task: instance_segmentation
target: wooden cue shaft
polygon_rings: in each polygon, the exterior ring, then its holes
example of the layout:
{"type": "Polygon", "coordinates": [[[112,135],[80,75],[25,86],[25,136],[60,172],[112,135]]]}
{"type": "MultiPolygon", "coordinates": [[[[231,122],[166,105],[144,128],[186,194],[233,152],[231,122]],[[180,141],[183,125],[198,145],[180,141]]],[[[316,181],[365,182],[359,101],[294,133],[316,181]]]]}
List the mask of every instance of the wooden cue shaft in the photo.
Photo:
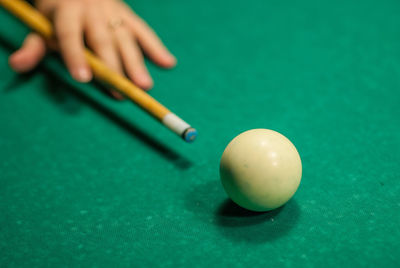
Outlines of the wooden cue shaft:
{"type": "Polygon", "coordinates": [[[134,85],[130,80],[119,74],[113,71],[108,67],[97,57],[90,51],[86,48],[85,53],[86,59],[91,67],[95,77],[111,85],[131,99],[145,110],[151,114],[161,122],[165,116],[171,112],[157,101],[149,95],[143,90],[134,85]]]}
{"type": "MultiPolygon", "coordinates": [[[[94,76],[98,79],[107,83],[125,95],[169,128],[179,135],[180,135],[187,141],[193,141],[198,133],[194,130],[188,124],[171,112],[165,107],[141,89],[133,84],[130,80],[109,68],[96,56],[89,50],[85,48],[85,57],[93,72],[94,76]],[[188,129],[190,133],[189,137],[185,137],[188,131],[188,129]]],[[[17,17],[26,24],[33,30],[37,32],[45,38],[49,39],[53,38],[53,29],[52,25],[48,19],[28,3],[22,0],[0,0],[0,4],[6,9],[17,17]]]]}

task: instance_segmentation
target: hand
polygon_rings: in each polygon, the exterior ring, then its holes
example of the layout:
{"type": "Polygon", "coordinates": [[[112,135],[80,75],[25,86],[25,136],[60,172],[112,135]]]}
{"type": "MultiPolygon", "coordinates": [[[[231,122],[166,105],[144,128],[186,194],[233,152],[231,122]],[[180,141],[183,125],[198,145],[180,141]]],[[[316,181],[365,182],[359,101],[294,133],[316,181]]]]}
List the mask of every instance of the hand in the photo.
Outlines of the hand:
{"type": "MultiPolygon", "coordinates": [[[[172,68],[176,63],[176,59],[166,48],[151,28],[124,3],[118,0],[36,0],[36,7],[45,15],[53,21],[56,40],[56,49],[60,51],[67,67],[73,78],[81,82],[89,82],[92,78],[92,73],[84,56],[85,43],[93,51],[112,69],[122,74],[126,74],[135,84],[144,89],[151,89],[153,82],[144,63],[142,51],[154,62],[163,68],[172,68]]],[[[18,72],[30,71],[42,60],[50,43],[46,43],[44,39],[35,33],[31,33],[26,38],[21,48],[11,55],[9,61],[12,68],[18,72]]]]}

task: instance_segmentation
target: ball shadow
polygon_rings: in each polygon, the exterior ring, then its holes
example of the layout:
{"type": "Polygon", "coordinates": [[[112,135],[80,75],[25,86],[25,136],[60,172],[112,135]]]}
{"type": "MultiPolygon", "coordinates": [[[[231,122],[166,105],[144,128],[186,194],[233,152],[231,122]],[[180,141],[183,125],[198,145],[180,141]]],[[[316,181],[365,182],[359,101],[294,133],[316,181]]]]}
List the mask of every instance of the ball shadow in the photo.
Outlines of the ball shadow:
{"type": "Polygon", "coordinates": [[[222,234],[227,237],[233,240],[257,243],[261,243],[278,239],[288,233],[296,224],[300,215],[299,208],[295,200],[291,200],[285,205],[272,211],[264,212],[252,212],[242,208],[237,205],[229,199],[224,201],[218,209],[215,215],[217,224],[222,234]]]}
{"type": "Polygon", "coordinates": [[[278,208],[271,211],[265,212],[257,212],[248,210],[239,206],[230,199],[228,197],[220,206],[217,211],[216,215],[219,223],[224,226],[233,226],[231,227],[239,226],[243,226],[256,224],[258,222],[262,222],[266,220],[270,220],[273,221],[274,217],[278,215],[284,207],[284,206],[278,208]]]}
{"type": "Polygon", "coordinates": [[[299,207],[294,198],[285,205],[269,212],[252,212],[237,205],[226,196],[219,180],[213,180],[195,187],[193,191],[188,194],[186,200],[186,207],[193,212],[199,218],[208,223],[213,223],[216,228],[223,236],[232,241],[254,243],[258,244],[263,243],[270,242],[286,235],[296,224],[300,216],[299,207]]]}

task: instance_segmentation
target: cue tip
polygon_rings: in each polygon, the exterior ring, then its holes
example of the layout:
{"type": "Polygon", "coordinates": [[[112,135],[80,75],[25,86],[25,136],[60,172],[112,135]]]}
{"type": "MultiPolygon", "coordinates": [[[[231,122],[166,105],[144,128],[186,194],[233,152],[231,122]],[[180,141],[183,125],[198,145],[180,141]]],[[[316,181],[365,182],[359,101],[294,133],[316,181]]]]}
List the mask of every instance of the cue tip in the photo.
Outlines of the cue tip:
{"type": "Polygon", "coordinates": [[[192,142],[196,139],[197,135],[197,130],[191,127],[191,126],[176,115],[170,112],[164,116],[162,120],[162,123],[167,127],[180,136],[187,142],[192,142]]]}
{"type": "Polygon", "coordinates": [[[191,143],[189,142],[193,142],[196,139],[198,134],[197,130],[191,127],[188,128],[183,132],[182,137],[185,141],[191,143]]]}

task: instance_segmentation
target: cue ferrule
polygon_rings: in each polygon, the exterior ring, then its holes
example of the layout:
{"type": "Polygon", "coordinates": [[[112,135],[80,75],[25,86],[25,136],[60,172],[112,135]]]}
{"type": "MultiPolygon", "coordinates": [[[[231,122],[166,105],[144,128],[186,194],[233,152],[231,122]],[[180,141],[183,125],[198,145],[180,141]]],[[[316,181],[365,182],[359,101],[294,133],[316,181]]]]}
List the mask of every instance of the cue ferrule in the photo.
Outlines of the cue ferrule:
{"type": "Polygon", "coordinates": [[[166,114],[162,120],[162,123],[168,128],[183,138],[185,141],[190,142],[194,141],[197,136],[197,131],[193,128],[187,123],[183,120],[173,113],[169,112],[171,113],[166,114]]]}

